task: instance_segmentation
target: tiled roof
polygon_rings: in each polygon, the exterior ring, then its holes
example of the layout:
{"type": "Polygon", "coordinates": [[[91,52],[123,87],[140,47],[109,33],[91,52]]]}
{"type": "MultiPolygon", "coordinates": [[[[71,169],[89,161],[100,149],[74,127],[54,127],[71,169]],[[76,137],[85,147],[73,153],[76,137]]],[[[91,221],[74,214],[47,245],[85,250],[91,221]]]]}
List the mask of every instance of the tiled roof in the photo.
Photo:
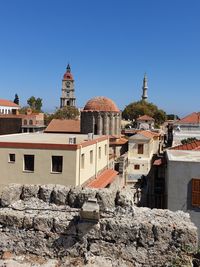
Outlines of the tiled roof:
{"type": "Polygon", "coordinates": [[[0,99],[0,106],[14,107],[19,108],[19,105],[18,105],[11,101],[3,99],[0,99]]]}
{"type": "Polygon", "coordinates": [[[110,99],[106,97],[97,97],[90,99],[86,104],[83,111],[107,111],[116,112],[120,112],[120,111],[114,102],[110,99]]]}
{"type": "Polygon", "coordinates": [[[107,169],[109,170],[106,170],[100,175],[95,179],[88,184],[87,187],[94,188],[104,188],[109,184],[113,182],[115,180],[116,176],[119,173],[116,171],[111,169],[107,169]]]}
{"type": "Polygon", "coordinates": [[[127,143],[128,141],[128,139],[121,137],[121,138],[113,140],[110,140],[109,143],[111,145],[122,145],[127,143]]]}
{"type": "Polygon", "coordinates": [[[189,123],[194,124],[200,123],[200,112],[194,112],[190,114],[180,120],[176,122],[176,124],[180,124],[184,123],[182,124],[187,123],[185,124],[189,123]]]}
{"type": "Polygon", "coordinates": [[[139,120],[144,121],[144,120],[147,121],[145,120],[149,121],[153,121],[151,120],[155,121],[154,118],[151,117],[147,115],[142,115],[144,116],[140,116],[137,120],[137,121],[141,121],[139,120]]]}
{"type": "Polygon", "coordinates": [[[160,136],[160,134],[155,132],[142,130],[137,133],[140,134],[144,136],[149,138],[158,137],[160,136]]]}
{"type": "Polygon", "coordinates": [[[68,120],[62,119],[64,120],[58,119],[53,119],[45,130],[45,133],[51,132],[62,133],[80,133],[80,120],[68,120]]]}
{"type": "Polygon", "coordinates": [[[196,140],[196,141],[189,143],[181,145],[175,146],[176,147],[171,147],[170,150],[200,150],[200,140],[196,140]]]}

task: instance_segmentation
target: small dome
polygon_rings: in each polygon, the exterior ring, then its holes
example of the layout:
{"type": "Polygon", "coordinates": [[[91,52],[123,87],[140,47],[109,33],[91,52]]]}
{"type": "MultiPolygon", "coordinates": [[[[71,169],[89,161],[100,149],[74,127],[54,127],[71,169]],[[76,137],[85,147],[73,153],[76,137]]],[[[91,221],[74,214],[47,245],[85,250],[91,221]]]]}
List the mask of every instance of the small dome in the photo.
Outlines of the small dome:
{"type": "Polygon", "coordinates": [[[73,75],[69,72],[66,71],[66,72],[63,77],[64,80],[73,80],[73,75]]]}
{"type": "Polygon", "coordinates": [[[110,99],[106,97],[97,97],[90,99],[86,104],[84,108],[85,111],[105,111],[116,112],[120,112],[120,111],[114,102],[110,99]]]}

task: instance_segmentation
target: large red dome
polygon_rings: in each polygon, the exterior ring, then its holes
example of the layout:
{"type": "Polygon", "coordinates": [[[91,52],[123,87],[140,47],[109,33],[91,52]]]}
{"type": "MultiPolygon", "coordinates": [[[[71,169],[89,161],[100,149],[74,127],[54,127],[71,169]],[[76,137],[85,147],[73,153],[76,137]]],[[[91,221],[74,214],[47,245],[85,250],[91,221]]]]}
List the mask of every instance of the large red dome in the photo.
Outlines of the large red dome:
{"type": "Polygon", "coordinates": [[[83,111],[105,111],[116,112],[120,112],[120,111],[114,102],[110,99],[106,97],[97,97],[90,99],[86,104],[83,111]]]}

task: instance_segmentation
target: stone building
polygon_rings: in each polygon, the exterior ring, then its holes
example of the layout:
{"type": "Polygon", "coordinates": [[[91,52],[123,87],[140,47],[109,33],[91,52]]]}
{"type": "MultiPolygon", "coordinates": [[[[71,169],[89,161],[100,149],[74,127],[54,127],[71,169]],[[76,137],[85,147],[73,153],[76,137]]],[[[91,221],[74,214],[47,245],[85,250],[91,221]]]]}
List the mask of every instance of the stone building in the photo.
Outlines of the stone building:
{"type": "Polygon", "coordinates": [[[72,75],[70,66],[68,63],[66,70],[66,71],[63,77],[62,84],[62,95],[60,99],[60,108],[62,108],[66,106],[75,106],[75,101],[76,99],[74,95],[74,82],[73,75],[72,75]]]}
{"type": "Polygon", "coordinates": [[[143,115],[138,117],[136,123],[137,121],[137,127],[138,129],[149,130],[154,129],[154,122],[155,122],[154,118],[151,117],[147,115],[143,115]]]}
{"type": "Polygon", "coordinates": [[[33,112],[31,108],[28,108],[25,114],[21,114],[20,116],[22,117],[22,133],[41,132],[45,129],[46,126],[44,124],[44,113],[40,112],[33,112]]]}
{"type": "Polygon", "coordinates": [[[177,146],[166,150],[166,167],[165,186],[166,204],[166,208],[174,211],[181,210],[190,214],[191,219],[195,224],[198,228],[198,234],[200,239],[200,141],[198,140],[191,143],[186,144],[177,146]]]}
{"type": "Polygon", "coordinates": [[[86,104],[82,112],[81,113],[81,132],[86,134],[88,133],[92,133],[100,135],[115,135],[120,136],[121,132],[121,113],[120,111],[114,102],[110,99],[106,97],[97,97],[90,99],[86,104]]]}

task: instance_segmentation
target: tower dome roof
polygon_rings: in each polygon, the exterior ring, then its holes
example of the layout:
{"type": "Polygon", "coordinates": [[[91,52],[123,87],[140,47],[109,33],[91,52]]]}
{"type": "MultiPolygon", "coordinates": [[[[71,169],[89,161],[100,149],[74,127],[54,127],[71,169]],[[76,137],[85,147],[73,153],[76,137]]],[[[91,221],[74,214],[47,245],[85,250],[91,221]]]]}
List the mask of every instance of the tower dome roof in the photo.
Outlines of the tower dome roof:
{"type": "Polygon", "coordinates": [[[120,112],[120,111],[114,102],[110,99],[106,97],[102,97],[96,97],[89,100],[86,104],[84,108],[84,111],[105,111],[116,112],[120,112]]]}
{"type": "Polygon", "coordinates": [[[64,80],[73,80],[73,75],[72,75],[70,66],[68,63],[66,70],[66,71],[63,77],[64,80]]]}

